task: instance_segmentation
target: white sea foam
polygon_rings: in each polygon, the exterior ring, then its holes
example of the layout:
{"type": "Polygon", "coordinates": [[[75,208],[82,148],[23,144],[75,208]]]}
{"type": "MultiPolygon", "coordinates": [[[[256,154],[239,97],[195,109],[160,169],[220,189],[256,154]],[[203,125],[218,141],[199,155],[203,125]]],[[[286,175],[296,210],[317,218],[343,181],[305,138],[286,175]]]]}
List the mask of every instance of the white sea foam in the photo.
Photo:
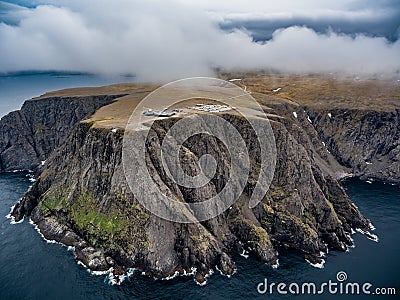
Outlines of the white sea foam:
{"type": "Polygon", "coordinates": [[[200,286],[205,286],[207,283],[207,278],[208,278],[215,273],[214,272],[211,268],[208,273],[204,276],[205,281],[201,283],[199,282],[194,278],[195,283],[200,286]]]}
{"type": "Polygon", "coordinates": [[[113,270],[112,266],[110,269],[103,271],[94,271],[89,268],[82,262],[78,260],[77,259],[77,264],[85,268],[86,271],[92,275],[98,276],[105,275],[109,275],[109,273],[113,271],[113,270]]]}
{"type": "Polygon", "coordinates": [[[216,265],[215,267],[217,271],[219,271],[222,276],[225,276],[229,278],[237,272],[237,271],[236,267],[231,275],[224,274],[216,265]]]}
{"type": "Polygon", "coordinates": [[[112,285],[120,285],[127,279],[133,275],[136,270],[137,269],[132,268],[128,268],[128,270],[126,274],[120,275],[115,275],[114,276],[113,271],[115,269],[111,268],[107,271],[108,273],[109,274],[105,277],[104,282],[109,284],[112,285]]]}
{"type": "Polygon", "coordinates": [[[368,238],[369,239],[375,242],[379,242],[379,240],[378,236],[367,231],[365,231],[359,228],[357,228],[356,231],[362,234],[368,238]]]}
{"type": "Polygon", "coordinates": [[[368,224],[369,229],[372,231],[373,231],[377,228],[370,222],[368,224]]]}
{"type": "Polygon", "coordinates": [[[217,271],[219,271],[221,275],[225,276],[225,275],[217,266],[215,267],[217,271]]]}
{"type": "Polygon", "coordinates": [[[42,233],[39,228],[32,220],[33,219],[29,219],[29,222],[39,234],[46,243],[53,244],[57,244],[67,247],[66,245],[57,241],[51,239],[47,239],[42,233]]]}
{"type": "Polygon", "coordinates": [[[244,252],[240,253],[240,257],[241,256],[247,259],[249,256],[247,251],[243,249],[243,251],[244,252]]]}
{"type": "MultiPolygon", "coordinates": [[[[354,240],[351,236],[351,232],[350,234],[346,234],[346,236],[352,243],[352,245],[351,246],[347,246],[347,248],[355,248],[354,240]]],[[[353,228],[352,231],[353,233],[353,228]]]]}
{"type": "Polygon", "coordinates": [[[171,280],[177,277],[178,275],[179,277],[179,272],[177,271],[175,271],[174,274],[171,275],[161,279],[162,280],[171,280]]]}
{"type": "Polygon", "coordinates": [[[194,278],[195,283],[200,286],[205,286],[207,284],[207,280],[205,280],[205,281],[201,283],[199,282],[195,279],[194,278]]]}
{"type": "Polygon", "coordinates": [[[23,217],[20,221],[16,222],[14,217],[11,214],[17,204],[17,203],[13,205],[10,209],[10,211],[6,216],[7,219],[11,219],[10,224],[13,225],[22,223],[24,220],[24,219],[23,217]]]}
{"type": "Polygon", "coordinates": [[[277,259],[275,263],[275,265],[274,263],[271,267],[274,269],[277,269],[279,266],[279,259],[277,259]]]}
{"type": "MultiPolygon", "coordinates": [[[[98,276],[102,276],[107,275],[104,280],[104,282],[113,285],[120,285],[124,280],[133,275],[136,270],[135,268],[128,268],[127,274],[121,275],[113,275],[114,268],[112,266],[110,269],[103,271],[94,271],[89,268],[83,263],[77,259],[77,264],[83,266],[86,270],[86,271],[92,275],[98,276]]],[[[75,251],[75,247],[71,246],[67,246],[61,243],[54,240],[47,239],[41,232],[38,226],[29,218],[29,223],[33,225],[34,228],[39,234],[46,243],[54,244],[58,244],[67,247],[67,251],[75,251]]],[[[194,276],[197,271],[197,267],[191,267],[191,271],[189,272],[184,271],[181,276],[194,276]]],[[[170,280],[180,275],[177,270],[174,274],[162,279],[163,280],[170,280]]],[[[215,272],[211,269],[204,277],[207,278],[215,272]]],[[[225,275],[220,271],[221,274],[226,276],[230,279],[230,275],[225,275]]],[[[205,285],[206,281],[202,284],[195,282],[200,285],[205,285]]],[[[141,275],[146,275],[146,273],[142,271],[141,275]]],[[[233,275],[236,271],[236,268],[233,273],[233,275]]],[[[15,205],[10,209],[13,209],[15,205]]],[[[19,222],[18,223],[22,222],[22,220],[19,222]]]]}
{"type": "Polygon", "coordinates": [[[13,225],[19,224],[24,222],[24,218],[23,217],[20,221],[16,222],[13,216],[12,218],[12,222],[11,220],[10,224],[13,225]]]}
{"type": "Polygon", "coordinates": [[[107,269],[109,270],[101,271],[93,271],[87,268],[90,273],[94,275],[99,276],[108,274],[112,274],[113,268],[107,269]]]}
{"type": "MultiPolygon", "coordinates": [[[[85,268],[86,271],[92,275],[98,276],[102,276],[107,275],[104,280],[104,282],[113,285],[119,285],[128,278],[132,276],[136,270],[135,268],[128,268],[128,272],[123,275],[113,275],[114,268],[112,266],[110,269],[103,271],[94,271],[89,268],[81,261],[77,260],[77,264],[85,268]]],[[[75,251],[75,247],[71,246],[67,246],[61,243],[54,240],[48,239],[42,234],[38,226],[29,218],[29,223],[33,225],[34,228],[39,234],[46,243],[55,244],[59,244],[63,246],[67,247],[67,251],[75,251]]],[[[197,267],[192,267],[190,272],[183,271],[183,274],[180,275],[177,270],[174,274],[162,279],[163,280],[171,280],[178,276],[193,276],[197,273],[197,267]]],[[[215,273],[211,268],[205,276],[205,280],[215,273]]],[[[220,272],[220,274],[229,278],[232,276],[230,275],[226,275],[216,266],[216,270],[220,272]]],[[[196,284],[203,286],[207,284],[207,279],[202,283],[200,283],[195,280],[196,284]]],[[[276,268],[279,266],[279,261],[274,265],[271,267],[276,268]]],[[[234,269],[232,275],[236,273],[238,269],[234,269]]],[[[141,275],[146,275],[146,273],[142,271],[141,275]]],[[[12,216],[7,215],[7,217],[12,218],[12,216]]],[[[12,211],[15,205],[11,208],[11,212],[12,211]]],[[[18,224],[23,221],[22,219],[18,224]]]]}
{"type": "MultiPolygon", "coordinates": [[[[113,268],[111,267],[110,269],[103,271],[94,271],[88,268],[85,264],[78,260],[77,259],[77,264],[83,266],[87,271],[89,273],[92,275],[98,276],[107,275],[106,279],[105,277],[105,283],[106,281],[113,285],[116,284],[121,284],[125,279],[127,275],[113,275],[113,268]]],[[[53,244],[58,244],[67,247],[67,251],[71,251],[74,252],[76,247],[72,246],[68,246],[62,243],[58,242],[54,240],[48,239],[42,234],[38,226],[30,219],[29,222],[39,234],[46,243],[53,244]]],[[[128,274],[130,274],[129,272],[128,270],[128,274]]]]}
{"type": "Polygon", "coordinates": [[[315,263],[315,264],[310,261],[306,259],[305,259],[310,265],[316,268],[322,269],[324,268],[325,260],[323,259],[322,258],[320,263],[315,263]]]}
{"type": "MultiPolygon", "coordinates": [[[[196,283],[197,284],[201,286],[203,286],[205,285],[207,280],[205,282],[201,283],[197,282],[194,276],[196,275],[197,269],[196,267],[191,267],[189,272],[188,272],[185,270],[183,270],[183,274],[181,274],[177,271],[174,272],[174,274],[164,278],[161,278],[162,281],[169,280],[171,280],[179,276],[193,276],[196,283]]],[[[205,279],[211,276],[214,272],[211,268],[208,273],[204,276],[206,278],[205,279]]],[[[133,271],[131,272],[128,271],[128,276],[126,277],[130,277],[136,269],[132,268],[133,271]]],[[[144,272],[143,272],[140,274],[144,276],[147,274],[144,272]]],[[[153,277],[154,280],[160,280],[159,278],[153,277]]]]}
{"type": "Polygon", "coordinates": [[[186,272],[186,271],[185,269],[182,275],[183,276],[191,276],[195,275],[195,274],[197,270],[197,268],[195,267],[191,267],[191,272],[186,272]]]}

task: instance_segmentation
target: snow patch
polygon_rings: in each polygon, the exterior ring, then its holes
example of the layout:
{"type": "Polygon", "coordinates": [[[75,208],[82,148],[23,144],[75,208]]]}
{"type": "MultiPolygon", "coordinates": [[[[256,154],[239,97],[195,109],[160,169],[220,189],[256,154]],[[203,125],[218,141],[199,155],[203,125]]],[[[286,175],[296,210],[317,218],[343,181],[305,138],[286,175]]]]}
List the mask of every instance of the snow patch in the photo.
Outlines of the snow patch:
{"type": "Polygon", "coordinates": [[[283,88],[279,87],[278,88],[271,90],[274,92],[278,92],[283,88]]]}
{"type": "Polygon", "coordinates": [[[293,115],[296,119],[298,117],[296,112],[293,112],[293,115]]]}

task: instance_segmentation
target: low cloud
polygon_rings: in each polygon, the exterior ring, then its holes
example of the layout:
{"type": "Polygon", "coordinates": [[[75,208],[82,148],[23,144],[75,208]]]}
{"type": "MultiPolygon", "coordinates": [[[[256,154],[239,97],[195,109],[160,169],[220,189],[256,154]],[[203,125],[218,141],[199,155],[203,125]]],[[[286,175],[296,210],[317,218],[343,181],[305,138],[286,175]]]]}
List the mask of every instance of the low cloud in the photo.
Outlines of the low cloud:
{"type": "Polygon", "coordinates": [[[30,9],[24,8],[22,13],[16,13],[13,6],[13,14],[20,17],[14,22],[0,22],[0,72],[12,72],[28,70],[52,70],[75,71],[105,74],[135,74],[142,80],[168,80],[190,76],[198,76],[211,75],[214,68],[241,70],[272,69],[288,72],[302,73],[306,72],[339,73],[361,76],[397,76],[400,69],[400,41],[390,42],[384,37],[376,37],[363,34],[340,34],[329,30],[323,33],[307,27],[294,26],[275,30],[267,42],[257,43],[247,30],[233,29],[228,32],[221,29],[218,23],[207,13],[190,6],[171,1],[151,0],[146,1],[130,0],[116,0],[112,1],[98,0],[78,1],[74,0],[59,4],[65,6],[41,5],[30,9]]]}
{"type": "Polygon", "coordinates": [[[212,17],[219,21],[221,28],[228,30],[240,28],[244,28],[249,31],[254,38],[259,41],[264,41],[269,40],[277,29],[287,28],[295,26],[301,26],[310,28],[321,34],[325,34],[332,31],[354,37],[361,34],[372,37],[384,37],[393,42],[398,41],[400,30],[400,10],[378,9],[374,10],[370,9],[369,10],[353,11],[324,10],[316,12],[274,13],[211,13],[212,17]]]}

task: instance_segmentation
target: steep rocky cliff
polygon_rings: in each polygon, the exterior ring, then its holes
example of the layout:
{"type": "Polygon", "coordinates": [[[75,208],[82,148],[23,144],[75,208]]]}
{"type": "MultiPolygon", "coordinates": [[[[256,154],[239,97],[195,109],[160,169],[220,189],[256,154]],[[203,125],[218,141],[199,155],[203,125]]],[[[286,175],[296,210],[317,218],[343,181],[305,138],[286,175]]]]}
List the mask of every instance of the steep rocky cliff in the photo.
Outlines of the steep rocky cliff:
{"type": "Polygon", "coordinates": [[[321,140],[325,143],[327,147],[341,165],[348,168],[354,175],[365,179],[368,178],[375,179],[391,183],[400,183],[400,109],[389,111],[336,109],[331,110],[307,108],[309,114],[321,140]]]}
{"type": "MultiPolygon", "coordinates": [[[[398,111],[381,113],[358,110],[341,112],[305,105],[254,93],[260,104],[266,105],[277,144],[277,166],[272,184],[267,194],[255,208],[250,209],[248,203],[254,187],[260,163],[260,156],[252,138],[251,129],[244,119],[229,113],[223,115],[243,136],[249,151],[252,167],[245,191],[232,207],[216,218],[201,223],[181,224],[164,220],[149,213],[137,200],[128,187],[122,164],[123,127],[115,128],[101,124],[94,119],[81,122],[71,131],[63,145],[57,148],[48,159],[38,180],[11,213],[18,221],[28,214],[46,237],[74,247],[77,258],[93,270],[106,270],[113,266],[116,274],[123,273],[126,267],[135,267],[155,277],[163,277],[196,269],[196,279],[201,282],[208,271],[215,267],[228,276],[234,272],[235,266],[231,256],[246,249],[261,261],[272,265],[277,262],[279,248],[283,246],[300,250],[316,259],[320,252],[329,248],[343,251],[353,243],[349,236],[353,229],[369,230],[370,223],[351,202],[338,181],[349,172],[392,182],[399,182],[398,139],[399,130],[398,111]]],[[[182,187],[170,180],[163,169],[159,152],[165,133],[179,118],[168,118],[155,121],[147,145],[147,163],[157,184],[164,190],[173,193],[186,202],[202,201],[215,195],[225,185],[227,162],[219,142],[211,138],[194,137],[186,143],[181,160],[188,171],[196,172],[199,168],[197,158],[207,152],[214,157],[219,167],[216,175],[204,189],[196,191],[182,187]]]]}
{"type": "Polygon", "coordinates": [[[94,96],[46,97],[29,100],[24,103],[21,110],[12,112],[2,118],[0,122],[0,171],[25,170],[33,170],[40,166],[54,150],[63,143],[73,127],[80,121],[90,116],[100,107],[110,103],[114,99],[122,95],[92,95],[94,96]]]}

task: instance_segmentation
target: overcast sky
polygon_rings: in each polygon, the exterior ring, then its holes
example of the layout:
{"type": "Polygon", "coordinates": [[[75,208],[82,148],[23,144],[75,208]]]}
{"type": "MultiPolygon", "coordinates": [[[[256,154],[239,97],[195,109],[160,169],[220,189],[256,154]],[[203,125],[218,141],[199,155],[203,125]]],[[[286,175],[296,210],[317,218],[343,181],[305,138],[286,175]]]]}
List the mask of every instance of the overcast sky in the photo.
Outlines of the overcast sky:
{"type": "Polygon", "coordinates": [[[15,72],[29,70],[51,70],[76,71],[105,74],[135,74],[142,80],[169,80],[191,76],[212,75],[212,70],[218,67],[237,70],[272,69],[288,72],[302,73],[313,72],[348,74],[358,76],[375,76],[398,77],[400,68],[400,1],[340,0],[269,1],[263,0],[238,1],[214,0],[111,0],[89,0],[27,1],[0,2],[0,72],[15,72]]]}

